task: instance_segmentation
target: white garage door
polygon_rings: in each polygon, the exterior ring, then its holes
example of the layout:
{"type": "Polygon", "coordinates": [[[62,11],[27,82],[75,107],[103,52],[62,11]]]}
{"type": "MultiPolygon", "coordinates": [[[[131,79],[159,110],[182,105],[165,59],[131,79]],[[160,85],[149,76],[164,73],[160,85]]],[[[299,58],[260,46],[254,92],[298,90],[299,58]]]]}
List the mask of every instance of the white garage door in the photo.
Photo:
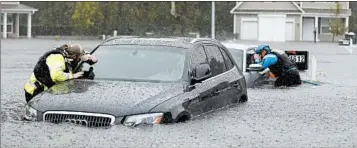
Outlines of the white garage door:
{"type": "Polygon", "coordinates": [[[295,33],[294,22],[286,22],[286,32],[285,30],[286,35],[285,33],[286,39],[287,41],[291,41],[295,40],[295,33]]]}
{"type": "Polygon", "coordinates": [[[262,41],[285,41],[286,37],[285,39],[286,18],[286,15],[258,15],[259,21],[258,29],[259,31],[259,40],[262,41]]]}
{"type": "Polygon", "coordinates": [[[256,19],[256,17],[254,21],[254,18],[242,18],[241,25],[241,39],[244,40],[257,40],[258,38],[258,24],[256,19]]]}
{"type": "Polygon", "coordinates": [[[303,27],[302,31],[303,29],[303,40],[306,41],[314,41],[314,35],[313,30],[314,32],[314,26],[315,18],[303,18],[303,24],[302,29],[303,27]]]}

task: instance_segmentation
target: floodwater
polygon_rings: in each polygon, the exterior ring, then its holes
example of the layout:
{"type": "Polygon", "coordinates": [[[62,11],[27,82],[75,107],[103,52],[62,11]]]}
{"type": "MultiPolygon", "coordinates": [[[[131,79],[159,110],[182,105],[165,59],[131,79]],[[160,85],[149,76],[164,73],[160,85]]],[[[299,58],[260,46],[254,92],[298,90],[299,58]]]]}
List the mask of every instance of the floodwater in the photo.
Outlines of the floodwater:
{"type": "MultiPolygon", "coordinates": [[[[248,89],[248,102],[226,109],[213,112],[185,123],[132,128],[117,125],[109,128],[89,128],[68,124],[56,124],[40,122],[29,122],[20,120],[23,107],[25,103],[23,87],[39,57],[49,48],[69,42],[63,41],[32,39],[7,39],[1,41],[1,147],[124,147],[236,147],[240,146],[245,147],[357,147],[357,77],[357,49],[349,49],[330,43],[270,43],[273,47],[283,49],[296,49],[307,50],[317,58],[317,79],[323,84],[319,86],[314,86],[307,84],[294,88],[284,89],[248,89]]],[[[94,47],[102,41],[71,41],[75,43],[80,43],[89,49],[94,47]]],[[[301,74],[305,80],[310,77],[308,72],[301,74]]],[[[258,44],[254,42],[244,42],[240,43],[258,44]]]]}

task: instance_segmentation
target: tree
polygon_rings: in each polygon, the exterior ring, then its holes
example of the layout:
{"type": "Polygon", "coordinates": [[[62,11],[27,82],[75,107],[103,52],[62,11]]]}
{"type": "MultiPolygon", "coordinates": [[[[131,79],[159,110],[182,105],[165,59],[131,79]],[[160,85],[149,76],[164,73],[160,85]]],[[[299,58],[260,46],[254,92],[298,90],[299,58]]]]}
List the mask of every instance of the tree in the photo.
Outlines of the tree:
{"type": "MultiPolygon", "coordinates": [[[[226,37],[229,37],[224,33],[228,32],[232,33],[230,35],[233,35],[233,16],[234,15],[230,14],[230,10],[235,7],[236,3],[231,1],[227,2],[221,1],[223,2],[216,2],[216,16],[220,16],[218,17],[216,17],[216,30],[218,31],[216,37],[218,39],[226,39],[226,37]]],[[[230,36],[232,37],[234,36],[230,36]]]]}
{"type": "Polygon", "coordinates": [[[335,7],[330,9],[333,14],[334,14],[334,18],[331,19],[329,23],[330,31],[333,35],[332,39],[333,43],[335,39],[335,36],[342,35],[345,33],[347,28],[346,28],[344,23],[340,17],[341,11],[342,11],[342,7],[340,3],[338,2],[337,1],[335,7]]]}
{"type": "MultiPolygon", "coordinates": [[[[194,31],[195,32],[200,31],[201,24],[203,19],[208,17],[206,16],[210,16],[210,13],[203,13],[208,11],[201,11],[203,10],[207,10],[207,8],[203,9],[200,8],[202,8],[201,6],[209,2],[200,2],[182,1],[184,2],[179,2],[175,3],[174,11],[170,12],[172,16],[178,25],[180,31],[180,35],[183,36],[188,32],[194,31]]],[[[206,24],[208,23],[210,22],[206,22],[206,24]]]]}
{"type": "Polygon", "coordinates": [[[111,1],[108,1],[104,2],[99,2],[99,6],[100,10],[97,11],[100,11],[103,17],[103,20],[96,26],[100,27],[98,28],[98,32],[101,34],[112,34],[113,30],[116,30],[117,28],[117,20],[116,16],[119,15],[118,12],[118,8],[117,3],[119,2],[111,1]]]}
{"type": "Polygon", "coordinates": [[[103,15],[100,9],[99,4],[98,2],[76,2],[74,12],[72,16],[72,20],[75,28],[79,31],[81,35],[89,34],[93,34],[94,32],[89,31],[91,30],[98,31],[99,22],[103,19],[103,15]]]}
{"type": "Polygon", "coordinates": [[[357,33],[357,1],[351,1],[348,3],[350,3],[349,5],[351,10],[351,14],[352,13],[350,18],[349,21],[349,31],[357,33]]]}
{"type": "Polygon", "coordinates": [[[157,23],[159,15],[159,14],[163,12],[158,11],[158,5],[161,3],[159,2],[135,2],[131,4],[130,14],[131,18],[130,23],[129,21],[131,27],[135,28],[137,34],[143,34],[146,32],[150,31],[154,31],[154,28],[156,28],[155,24],[157,23]]]}
{"type": "MultiPolygon", "coordinates": [[[[36,35],[71,35],[72,33],[72,19],[71,17],[74,9],[73,8],[75,2],[61,2],[57,1],[45,2],[39,2],[31,1],[33,2],[26,1],[22,2],[20,2],[31,7],[33,7],[40,10],[33,14],[32,20],[33,34],[36,35]]],[[[26,19],[26,15],[22,15],[19,17],[24,17],[25,21],[26,19]]]]}
{"type": "MultiPolygon", "coordinates": [[[[210,35],[211,21],[211,2],[193,2],[188,1],[176,2],[176,9],[175,14],[170,14],[171,2],[126,2],[122,1],[118,2],[79,2],[59,1],[43,2],[31,1],[20,2],[40,10],[33,15],[33,34],[40,35],[87,35],[112,34],[112,30],[118,30],[118,34],[135,35],[143,34],[148,31],[152,31],[156,34],[170,36],[176,35],[185,36],[189,32],[198,32],[203,36],[210,35]]],[[[216,32],[227,31],[232,32],[233,18],[229,11],[235,6],[235,2],[216,2],[216,32]]],[[[19,27],[26,32],[26,22],[19,27]]],[[[26,14],[19,17],[26,19],[26,14]]]]}

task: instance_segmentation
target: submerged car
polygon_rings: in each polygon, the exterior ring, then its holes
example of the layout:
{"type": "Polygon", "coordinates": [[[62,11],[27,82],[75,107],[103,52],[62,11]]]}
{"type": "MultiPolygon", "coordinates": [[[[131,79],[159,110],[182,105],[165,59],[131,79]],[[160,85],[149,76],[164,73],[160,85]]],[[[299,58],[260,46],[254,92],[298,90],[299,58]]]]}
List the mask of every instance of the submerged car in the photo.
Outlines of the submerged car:
{"type": "Polygon", "coordinates": [[[204,113],[241,102],[246,102],[248,98],[245,79],[241,71],[234,61],[229,51],[218,41],[206,39],[172,38],[110,38],[91,52],[100,60],[93,67],[86,63],[81,63],[87,74],[84,78],[67,81],[58,84],[33,98],[25,107],[24,117],[28,120],[39,121],[45,121],[57,123],[70,122],[92,127],[120,124],[127,126],[135,126],[145,124],[160,124],[186,121],[204,113]]]}
{"type": "MultiPolygon", "coordinates": [[[[263,77],[261,74],[257,73],[262,70],[261,67],[254,67],[258,65],[253,63],[255,63],[254,55],[255,53],[255,48],[259,46],[257,45],[244,45],[228,41],[226,42],[222,42],[223,45],[228,49],[237,65],[243,74],[245,78],[246,82],[248,88],[253,88],[260,85],[269,83],[273,83],[276,79],[271,77],[265,78],[267,77],[263,77]]],[[[298,70],[303,71],[308,69],[308,51],[285,50],[285,53],[296,63],[297,67],[298,70]]]]}
{"type": "Polygon", "coordinates": [[[350,33],[345,33],[344,39],[342,39],[338,41],[339,45],[341,45],[348,46],[352,44],[350,43],[354,44],[357,44],[357,40],[356,35],[354,32],[348,32],[350,33]]]}

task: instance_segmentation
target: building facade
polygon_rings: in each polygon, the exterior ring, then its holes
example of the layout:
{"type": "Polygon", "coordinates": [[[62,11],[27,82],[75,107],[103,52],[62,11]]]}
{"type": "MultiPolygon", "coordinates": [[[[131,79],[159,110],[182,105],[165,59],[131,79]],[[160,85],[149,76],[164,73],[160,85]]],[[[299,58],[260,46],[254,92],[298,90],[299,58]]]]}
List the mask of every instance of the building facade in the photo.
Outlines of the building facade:
{"type": "MultiPolygon", "coordinates": [[[[289,1],[268,2],[268,1],[263,2],[253,1],[251,2],[246,1],[242,2],[237,2],[236,6],[230,11],[234,18],[234,26],[233,30],[236,38],[243,40],[275,41],[315,41],[332,41],[332,33],[329,32],[329,20],[336,17],[341,18],[347,28],[348,28],[349,17],[351,16],[351,9],[349,9],[349,2],[344,2],[340,1],[342,8],[341,14],[339,16],[335,16],[331,9],[336,7],[336,2],[330,1],[327,2],[323,1],[305,1],[301,2],[289,1]],[[316,31],[316,34],[313,32],[316,31]]],[[[342,37],[336,37],[336,40],[342,37]]]]}
{"type": "Polygon", "coordinates": [[[1,26],[1,36],[2,38],[6,38],[10,37],[19,38],[20,36],[20,31],[19,27],[20,23],[20,15],[27,15],[27,38],[31,38],[32,19],[32,15],[38,10],[34,8],[21,4],[17,1],[12,2],[8,1],[9,2],[0,2],[0,8],[1,18],[0,22],[1,26]]]}

